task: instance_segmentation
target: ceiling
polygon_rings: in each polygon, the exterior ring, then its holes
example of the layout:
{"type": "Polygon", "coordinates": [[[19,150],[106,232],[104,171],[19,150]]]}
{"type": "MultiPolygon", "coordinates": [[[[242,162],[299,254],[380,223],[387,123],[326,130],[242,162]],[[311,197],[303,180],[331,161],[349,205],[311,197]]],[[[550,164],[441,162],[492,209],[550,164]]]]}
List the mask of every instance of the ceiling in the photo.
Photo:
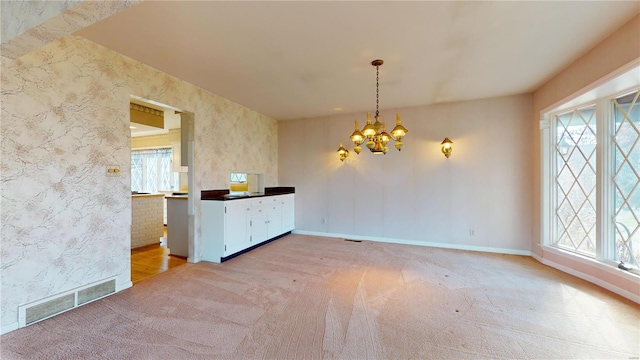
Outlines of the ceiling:
{"type": "Polygon", "coordinates": [[[145,1],[75,33],[90,40],[278,120],[282,120],[358,112],[375,111],[375,68],[369,64],[378,57],[386,62],[380,68],[380,109],[484,98],[532,92],[640,12],[640,2],[588,2],[405,2],[331,1],[293,2],[145,1]]]}

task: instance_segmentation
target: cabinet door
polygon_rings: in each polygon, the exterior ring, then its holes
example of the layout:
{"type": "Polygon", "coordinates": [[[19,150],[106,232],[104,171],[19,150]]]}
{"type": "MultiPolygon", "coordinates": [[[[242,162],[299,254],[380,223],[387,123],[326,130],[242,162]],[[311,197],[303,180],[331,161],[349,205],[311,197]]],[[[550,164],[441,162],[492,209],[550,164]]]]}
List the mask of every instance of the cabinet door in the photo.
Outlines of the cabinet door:
{"type": "Polygon", "coordinates": [[[282,233],[294,230],[295,226],[295,201],[294,194],[289,194],[281,196],[282,212],[282,233]]]}
{"type": "Polygon", "coordinates": [[[267,213],[261,212],[256,214],[251,217],[251,237],[252,245],[258,244],[268,239],[267,234],[267,213]]]}
{"type": "Polygon", "coordinates": [[[273,205],[271,210],[268,214],[267,223],[267,238],[270,239],[284,233],[282,225],[282,206],[279,204],[273,205]]]}
{"type": "Polygon", "coordinates": [[[250,210],[250,202],[242,200],[235,200],[233,201],[228,201],[225,205],[225,248],[224,252],[225,256],[235,253],[251,246],[249,227],[248,229],[250,210]]]}

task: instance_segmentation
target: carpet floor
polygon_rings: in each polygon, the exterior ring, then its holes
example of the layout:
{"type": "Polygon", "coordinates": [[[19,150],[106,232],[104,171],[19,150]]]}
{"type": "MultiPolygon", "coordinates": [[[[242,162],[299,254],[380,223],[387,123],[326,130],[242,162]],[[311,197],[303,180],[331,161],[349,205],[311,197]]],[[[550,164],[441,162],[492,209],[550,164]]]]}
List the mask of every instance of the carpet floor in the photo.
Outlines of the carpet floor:
{"type": "Polygon", "coordinates": [[[640,306],[606,290],[541,264],[529,257],[472,252],[373,242],[350,242],[337,239],[292,234],[221,264],[206,263],[187,264],[145,280],[119,293],[22,329],[4,335],[0,338],[2,359],[422,359],[460,359],[481,358],[530,359],[637,359],[640,355],[640,306]]]}

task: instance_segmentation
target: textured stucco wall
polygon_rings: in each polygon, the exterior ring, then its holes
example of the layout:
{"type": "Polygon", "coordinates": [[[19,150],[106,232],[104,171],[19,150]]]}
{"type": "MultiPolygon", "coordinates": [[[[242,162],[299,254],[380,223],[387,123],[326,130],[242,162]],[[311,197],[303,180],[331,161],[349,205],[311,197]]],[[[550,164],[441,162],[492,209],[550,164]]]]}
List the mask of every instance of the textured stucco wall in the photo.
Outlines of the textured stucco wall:
{"type": "Polygon", "coordinates": [[[0,1],[1,44],[0,51],[3,57],[15,59],[50,42],[61,38],[136,4],[142,0],[81,1],[77,0],[58,0],[54,1],[0,1]]]}
{"type": "Polygon", "coordinates": [[[132,94],[195,113],[195,221],[195,260],[200,256],[200,219],[199,192],[203,189],[227,188],[229,171],[249,171],[265,173],[265,186],[277,186],[277,121],[267,117],[79,37],[70,36],[50,43],[15,60],[2,57],[1,190],[1,322],[3,329],[11,328],[17,320],[17,306],[111,276],[116,276],[119,289],[130,285],[130,231],[131,219],[129,101],[132,94]],[[119,165],[122,172],[117,176],[107,176],[106,169],[108,165],[119,165]]]}

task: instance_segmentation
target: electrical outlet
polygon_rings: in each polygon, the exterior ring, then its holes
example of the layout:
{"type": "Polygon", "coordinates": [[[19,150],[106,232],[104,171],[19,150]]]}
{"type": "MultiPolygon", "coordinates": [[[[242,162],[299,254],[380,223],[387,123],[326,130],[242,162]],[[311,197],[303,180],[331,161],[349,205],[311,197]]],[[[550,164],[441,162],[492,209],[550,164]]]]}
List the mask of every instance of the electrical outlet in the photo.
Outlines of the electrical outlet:
{"type": "Polygon", "coordinates": [[[118,165],[110,165],[106,167],[106,175],[109,176],[118,176],[120,173],[120,169],[118,165]]]}
{"type": "Polygon", "coordinates": [[[325,218],[321,218],[321,224],[325,224],[326,222],[325,218]]]}
{"type": "Polygon", "coordinates": [[[474,229],[470,229],[469,232],[469,236],[473,236],[475,235],[475,231],[474,229]]]}

